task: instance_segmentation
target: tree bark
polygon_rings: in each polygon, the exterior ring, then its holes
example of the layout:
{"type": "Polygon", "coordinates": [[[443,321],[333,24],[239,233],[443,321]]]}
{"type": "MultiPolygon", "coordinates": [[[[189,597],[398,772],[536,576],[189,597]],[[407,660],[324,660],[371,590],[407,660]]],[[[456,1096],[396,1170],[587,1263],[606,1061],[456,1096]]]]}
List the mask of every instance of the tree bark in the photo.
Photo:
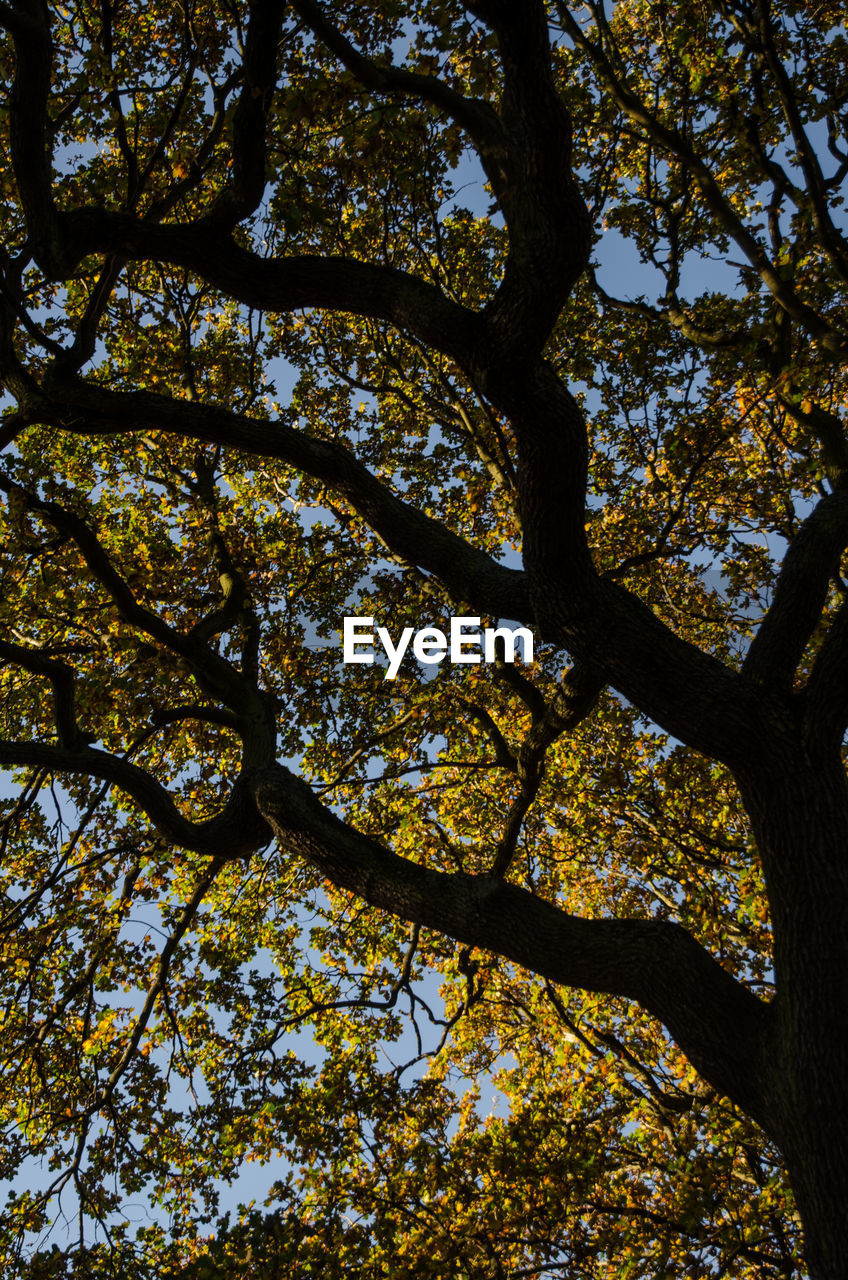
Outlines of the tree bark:
{"type": "Polygon", "coordinates": [[[814,750],[800,752],[780,770],[743,789],[769,886],[774,936],[776,995],[769,1129],[784,1155],[804,1229],[806,1260],[813,1280],[843,1280],[848,1273],[848,969],[848,787],[840,754],[829,751],[826,759],[814,750]]]}

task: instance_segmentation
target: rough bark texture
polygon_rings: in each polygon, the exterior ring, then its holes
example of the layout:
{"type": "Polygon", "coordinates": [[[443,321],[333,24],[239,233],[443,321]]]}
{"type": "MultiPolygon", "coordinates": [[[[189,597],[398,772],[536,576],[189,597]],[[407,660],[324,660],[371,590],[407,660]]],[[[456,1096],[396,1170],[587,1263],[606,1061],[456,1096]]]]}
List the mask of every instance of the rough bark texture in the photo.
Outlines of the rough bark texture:
{"type": "Polygon", "coordinates": [[[848,1243],[844,1229],[848,1190],[848,1172],[844,1158],[848,1136],[848,1042],[848,867],[844,853],[848,847],[848,794],[843,767],[837,758],[799,751],[794,763],[759,780],[748,790],[749,810],[768,877],[773,916],[777,996],[772,1007],[775,1019],[774,1058],[770,1065],[770,1127],[785,1156],[805,1228],[807,1260],[812,1275],[835,1279],[848,1269],[848,1243]]]}

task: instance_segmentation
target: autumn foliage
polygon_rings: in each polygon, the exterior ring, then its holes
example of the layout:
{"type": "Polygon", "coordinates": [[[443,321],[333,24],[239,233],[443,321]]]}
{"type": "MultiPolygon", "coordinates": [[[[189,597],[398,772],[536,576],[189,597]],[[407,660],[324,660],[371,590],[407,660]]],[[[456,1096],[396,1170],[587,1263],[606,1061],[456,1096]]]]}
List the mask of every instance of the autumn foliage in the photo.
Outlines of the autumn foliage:
{"type": "Polygon", "coordinates": [[[848,167],[844,9],[764,0],[622,0],[608,8],[531,0],[345,2],[8,0],[0,5],[3,32],[0,533],[2,1012],[0,1256],[8,1277],[323,1277],[835,1280],[846,1273],[848,798],[841,748],[848,710],[846,355],[848,262],[842,190],[848,167]],[[462,613],[534,628],[534,665],[402,666],[398,677],[340,661],[345,613],[418,629],[462,613]]]}

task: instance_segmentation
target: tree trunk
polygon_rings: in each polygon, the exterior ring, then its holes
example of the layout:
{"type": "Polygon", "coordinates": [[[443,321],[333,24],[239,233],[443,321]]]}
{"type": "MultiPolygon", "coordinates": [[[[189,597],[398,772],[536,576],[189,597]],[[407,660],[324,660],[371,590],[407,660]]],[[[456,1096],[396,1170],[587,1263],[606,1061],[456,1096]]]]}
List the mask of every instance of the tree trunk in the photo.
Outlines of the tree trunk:
{"type": "Polygon", "coordinates": [[[813,1280],[845,1280],[848,1275],[848,786],[840,757],[822,759],[805,752],[802,757],[745,792],[769,888],[774,936],[774,961],[777,990],[774,1052],[771,1067],[771,1133],[783,1152],[804,1228],[806,1260],[813,1280]]]}

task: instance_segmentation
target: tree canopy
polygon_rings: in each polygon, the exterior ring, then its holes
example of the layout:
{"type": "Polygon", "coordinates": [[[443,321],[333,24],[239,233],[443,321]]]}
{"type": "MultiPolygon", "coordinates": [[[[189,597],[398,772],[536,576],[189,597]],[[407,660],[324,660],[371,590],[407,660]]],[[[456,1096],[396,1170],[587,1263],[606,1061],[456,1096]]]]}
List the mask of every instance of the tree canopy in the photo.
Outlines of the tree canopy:
{"type": "Polygon", "coordinates": [[[848,803],[843,752],[848,706],[846,356],[848,96],[843,5],[772,0],[620,0],[612,7],[539,0],[349,0],[3,1],[0,352],[5,411],[0,429],[0,764],[11,778],[0,816],[2,912],[1,1169],[11,1188],[0,1222],[0,1249],[8,1276],[281,1277],[845,1277],[848,1191],[848,803]],[[398,633],[465,617],[532,628],[534,662],[424,665],[343,664],[340,629],[351,614],[398,633]],[[248,1162],[267,1167],[268,1197],[242,1203],[237,1181],[248,1162]]]}

